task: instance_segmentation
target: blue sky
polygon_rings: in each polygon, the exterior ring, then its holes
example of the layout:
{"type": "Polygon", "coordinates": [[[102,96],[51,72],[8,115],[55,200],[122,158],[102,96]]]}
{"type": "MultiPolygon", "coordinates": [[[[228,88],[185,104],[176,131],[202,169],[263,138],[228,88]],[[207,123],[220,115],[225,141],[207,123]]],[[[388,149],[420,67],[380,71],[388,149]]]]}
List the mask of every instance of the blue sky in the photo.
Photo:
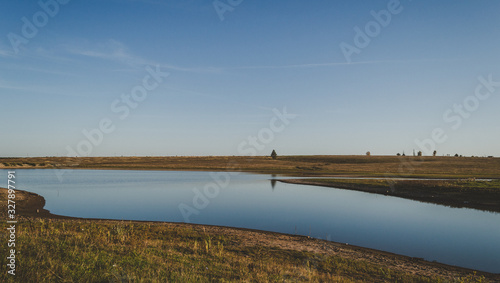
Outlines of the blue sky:
{"type": "Polygon", "coordinates": [[[500,26],[498,1],[321,1],[218,1],[218,7],[231,7],[226,11],[216,11],[213,1],[199,0],[168,1],[152,0],[41,0],[48,5],[47,11],[36,1],[3,1],[0,5],[0,73],[1,123],[0,156],[62,156],[78,154],[96,156],[147,155],[239,155],[252,151],[259,155],[269,155],[273,148],[280,154],[363,154],[369,150],[372,154],[391,155],[404,151],[437,149],[438,154],[489,155],[500,156],[500,85],[500,26]],[[168,73],[154,88],[124,117],[112,108],[113,103],[143,84],[148,68],[168,73]],[[273,109],[285,110],[297,116],[269,137],[270,123],[276,115],[273,109]],[[112,131],[88,138],[82,131],[92,132],[104,118],[111,123],[112,131]],[[370,41],[366,46],[356,45],[357,26],[370,41]],[[346,57],[341,48],[343,42],[359,51],[346,57]],[[391,17],[383,25],[374,18],[372,12],[391,17]],[[481,85],[480,77],[491,82],[489,88],[481,85]],[[252,146],[248,137],[256,137],[259,146],[252,146]],[[441,134],[439,139],[432,136],[436,128],[441,134]],[[483,95],[480,100],[475,94],[477,87],[483,95]],[[36,33],[24,25],[34,25],[36,33]],[[463,112],[457,112],[455,106],[462,107],[463,112]]]}

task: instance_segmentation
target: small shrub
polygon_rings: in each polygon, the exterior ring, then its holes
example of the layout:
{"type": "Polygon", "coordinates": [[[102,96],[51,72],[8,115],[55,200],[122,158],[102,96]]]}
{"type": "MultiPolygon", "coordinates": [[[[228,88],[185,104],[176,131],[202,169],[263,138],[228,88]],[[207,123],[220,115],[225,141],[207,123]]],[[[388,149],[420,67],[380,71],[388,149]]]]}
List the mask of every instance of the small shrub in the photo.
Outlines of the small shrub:
{"type": "Polygon", "coordinates": [[[275,150],[273,149],[272,153],[271,154],[272,159],[276,159],[277,158],[277,154],[275,150]]]}

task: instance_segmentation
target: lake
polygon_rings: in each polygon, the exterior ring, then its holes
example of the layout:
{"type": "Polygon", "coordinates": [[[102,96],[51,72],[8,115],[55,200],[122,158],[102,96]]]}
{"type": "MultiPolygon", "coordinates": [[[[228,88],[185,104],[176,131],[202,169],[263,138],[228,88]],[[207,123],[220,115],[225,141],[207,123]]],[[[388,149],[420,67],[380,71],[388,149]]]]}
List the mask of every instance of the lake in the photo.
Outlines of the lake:
{"type": "MultiPolygon", "coordinates": [[[[247,228],[302,235],[371,248],[500,274],[500,214],[463,208],[459,209],[386,196],[346,190],[314,186],[288,184],[277,182],[272,175],[239,173],[188,171],[62,170],[38,169],[16,169],[17,188],[39,194],[47,200],[45,208],[56,214],[75,217],[180,222],[247,228]]],[[[7,170],[0,170],[4,179],[6,188],[7,170]]]]}

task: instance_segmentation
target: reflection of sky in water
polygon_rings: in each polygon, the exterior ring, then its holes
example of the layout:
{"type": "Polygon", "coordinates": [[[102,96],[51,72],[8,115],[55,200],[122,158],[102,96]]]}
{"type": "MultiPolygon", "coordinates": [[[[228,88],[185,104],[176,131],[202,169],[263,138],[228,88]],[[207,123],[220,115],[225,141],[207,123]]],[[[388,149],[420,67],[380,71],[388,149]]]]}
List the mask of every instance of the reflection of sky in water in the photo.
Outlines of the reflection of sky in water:
{"type": "MultiPolygon", "coordinates": [[[[467,209],[458,209],[373,194],[313,186],[296,185],[270,181],[271,175],[240,174],[232,176],[229,185],[221,190],[198,215],[191,215],[190,222],[195,223],[250,228],[310,236],[413,256],[446,263],[500,273],[500,214],[467,209]]],[[[53,170],[30,170],[17,170],[17,188],[37,193],[45,197],[47,209],[56,214],[80,217],[184,222],[178,206],[182,202],[193,207],[194,187],[203,192],[203,187],[212,181],[209,172],[165,171],[70,170],[63,175],[63,182],[59,181],[53,170]]],[[[0,170],[5,177],[6,170],[0,170]]]]}

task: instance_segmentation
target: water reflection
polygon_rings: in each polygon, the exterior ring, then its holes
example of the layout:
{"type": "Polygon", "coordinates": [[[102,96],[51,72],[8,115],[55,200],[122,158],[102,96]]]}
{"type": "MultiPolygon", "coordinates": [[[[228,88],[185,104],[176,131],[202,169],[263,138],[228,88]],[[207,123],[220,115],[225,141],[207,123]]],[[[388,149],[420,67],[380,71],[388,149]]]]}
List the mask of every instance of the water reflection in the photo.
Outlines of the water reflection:
{"type": "Polygon", "coordinates": [[[272,179],[269,181],[271,182],[272,190],[273,192],[276,185],[277,180],[276,179],[272,179]]]}

